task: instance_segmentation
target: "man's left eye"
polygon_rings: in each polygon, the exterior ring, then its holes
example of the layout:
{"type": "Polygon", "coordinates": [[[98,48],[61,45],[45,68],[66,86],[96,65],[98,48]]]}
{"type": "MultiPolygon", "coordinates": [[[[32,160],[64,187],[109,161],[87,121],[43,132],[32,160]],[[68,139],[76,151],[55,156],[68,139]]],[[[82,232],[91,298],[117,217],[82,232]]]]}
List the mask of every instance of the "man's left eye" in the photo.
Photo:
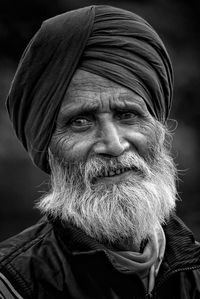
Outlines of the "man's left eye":
{"type": "Polygon", "coordinates": [[[131,120],[137,117],[139,115],[135,112],[119,112],[121,113],[117,113],[116,118],[120,120],[131,120]]]}

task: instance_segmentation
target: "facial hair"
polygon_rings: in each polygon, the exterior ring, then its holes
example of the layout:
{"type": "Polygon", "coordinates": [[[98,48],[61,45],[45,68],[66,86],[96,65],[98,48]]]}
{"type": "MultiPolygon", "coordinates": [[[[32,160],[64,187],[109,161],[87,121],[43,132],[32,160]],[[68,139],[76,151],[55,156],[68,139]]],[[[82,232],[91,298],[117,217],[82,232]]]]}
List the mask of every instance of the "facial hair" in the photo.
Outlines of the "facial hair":
{"type": "Polygon", "coordinates": [[[175,179],[176,177],[176,169],[174,165],[173,160],[164,146],[158,145],[153,151],[149,153],[145,161],[138,153],[130,151],[125,153],[120,157],[108,159],[93,156],[87,162],[78,162],[70,163],[62,162],[54,155],[49,150],[49,158],[52,175],[52,188],[51,192],[42,198],[39,203],[39,209],[44,213],[49,214],[55,218],[59,218],[63,221],[69,222],[80,228],[87,234],[102,243],[110,244],[114,244],[119,247],[130,239],[137,247],[141,244],[142,240],[147,239],[151,234],[153,230],[168,219],[170,214],[175,208],[175,203],[177,195],[175,179]],[[116,183],[107,184],[99,183],[99,179],[110,171],[114,171],[119,169],[130,169],[129,174],[126,179],[116,183]]]}

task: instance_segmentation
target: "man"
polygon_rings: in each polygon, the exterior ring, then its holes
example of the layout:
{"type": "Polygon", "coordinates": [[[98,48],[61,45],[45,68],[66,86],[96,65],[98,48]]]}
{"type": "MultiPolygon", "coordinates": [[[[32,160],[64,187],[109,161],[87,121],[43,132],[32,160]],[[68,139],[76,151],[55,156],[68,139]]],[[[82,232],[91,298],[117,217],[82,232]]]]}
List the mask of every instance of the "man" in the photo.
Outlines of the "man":
{"type": "Polygon", "coordinates": [[[157,34],[147,22],[131,12],[108,6],[91,6],[63,14],[44,22],[29,44],[21,60],[10,90],[7,102],[8,111],[16,133],[36,165],[51,175],[52,190],[39,201],[38,206],[44,216],[39,223],[1,244],[0,249],[0,290],[1,298],[85,298],[89,299],[100,298],[200,298],[200,247],[189,230],[175,214],[176,190],[176,170],[169,151],[171,137],[166,125],[171,105],[173,77],[171,63],[165,47],[157,34]]]}

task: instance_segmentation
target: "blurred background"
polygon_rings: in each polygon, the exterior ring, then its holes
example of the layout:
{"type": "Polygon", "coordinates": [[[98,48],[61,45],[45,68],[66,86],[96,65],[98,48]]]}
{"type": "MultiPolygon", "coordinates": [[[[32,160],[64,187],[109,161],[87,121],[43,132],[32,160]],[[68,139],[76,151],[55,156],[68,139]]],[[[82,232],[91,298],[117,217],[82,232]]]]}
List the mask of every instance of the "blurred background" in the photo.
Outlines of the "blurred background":
{"type": "Polygon", "coordinates": [[[75,0],[22,0],[18,1],[12,0],[1,0],[0,5],[0,200],[0,241],[7,238],[34,223],[40,218],[40,214],[34,207],[35,201],[48,189],[49,181],[48,176],[33,166],[27,154],[13,133],[5,108],[5,100],[20,57],[30,39],[39,28],[43,20],[72,9],[95,4],[106,4],[120,7],[135,12],[147,19],[157,31],[163,40],[170,54],[174,67],[175,78],[174,99],[171,115],[172,120],[176,119],[177,123],[170,121],[171,128],[177,127],[174,133],[173,154],[176,163],[181,171],[178,186],[181,201],[178,202],[177,213],[193,231],[197,239],[200,240],[200,149],[200,72],[200,29],[199,20],[200,6],[197,1],[165,0],[117,0],[113,1],[75,0]]]}

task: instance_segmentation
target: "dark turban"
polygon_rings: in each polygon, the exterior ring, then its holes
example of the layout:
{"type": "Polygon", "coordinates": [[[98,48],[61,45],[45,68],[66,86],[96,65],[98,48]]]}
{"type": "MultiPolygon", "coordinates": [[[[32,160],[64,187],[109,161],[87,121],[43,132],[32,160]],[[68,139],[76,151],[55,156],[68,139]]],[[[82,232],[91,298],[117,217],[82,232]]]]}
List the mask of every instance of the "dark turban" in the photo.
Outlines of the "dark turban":
{"type": "Polygon", "coordinates": [[[10,117],[17,135],[20,140],[36,165],[44,171],[49,173],[47,150],[54,130],[57,117],[61,104],[73,75],[78,67],[109,79],[134,91],[144,99],[151,114],[161,122],[165,122],[168,116],[171,104],[173,77],[171,62],[162,41],[150,25],[143,19],[137,15],[121,9],[108,6],[90,6],[59,15],[44,22],[27,47],[21,59],[7,99],[7,106],[10,117]]]}

